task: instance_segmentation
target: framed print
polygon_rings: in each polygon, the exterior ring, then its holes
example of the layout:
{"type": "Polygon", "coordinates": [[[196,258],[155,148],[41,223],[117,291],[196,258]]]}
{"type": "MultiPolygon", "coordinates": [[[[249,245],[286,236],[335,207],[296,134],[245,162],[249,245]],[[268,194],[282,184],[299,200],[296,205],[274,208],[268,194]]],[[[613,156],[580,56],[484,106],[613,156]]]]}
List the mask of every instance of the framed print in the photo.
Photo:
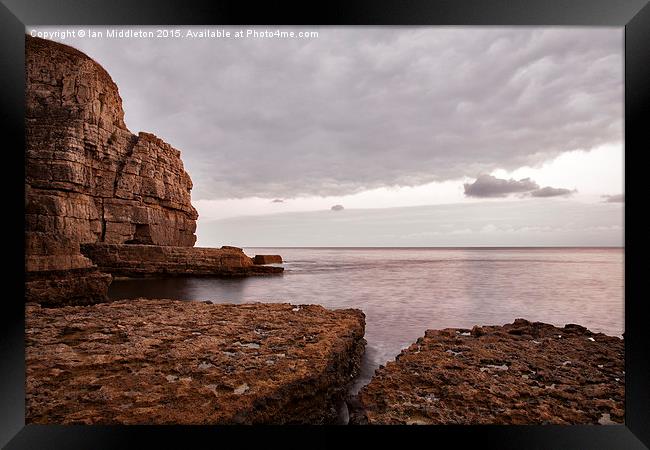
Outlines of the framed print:
{"type": "Polygon", "coordinates": [[[8,448],[108,448],[152,443],[175,446],[223,439],[316,442],[331,446],[358,433],[366,441],[477,443],[497,448],[643,448],[649,445],[648,345],[644,333],[641,226],[626,203],[637,198],[648,103],[650,8],[644,1],[478,2],[331,3],[311,6],[193,2],[181,6],[166,2],[2,2],[3,116],[11,264],[17,275],[6,278],[16,293],[6,297],[3,332],[2,443],[8,448]]]}

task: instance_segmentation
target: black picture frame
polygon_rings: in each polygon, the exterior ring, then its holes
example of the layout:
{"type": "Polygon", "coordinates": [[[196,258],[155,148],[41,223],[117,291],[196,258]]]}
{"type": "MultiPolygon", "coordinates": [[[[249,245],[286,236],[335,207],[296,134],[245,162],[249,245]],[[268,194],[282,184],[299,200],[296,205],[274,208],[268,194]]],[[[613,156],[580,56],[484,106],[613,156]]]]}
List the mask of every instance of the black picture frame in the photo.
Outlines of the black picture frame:
{"type": "Polygon", "coordinates": [[[455,446],[471,443],[490,448],[535,448],[580,449],[621,448],[640,449],[650,447],[650,346],[645,329],[648,316],[643,314],[644,300],[643,221],[632,219],[630,203],[640,209],[644,177],[632,175],[635,170],[642,170],[641,158],[648,149],[646,133],[650,96],[650,7],[645,0],[470,0],[332,1],[315,3],[218,1],[188,0],[179,3],[172,0],[118,1],[103,2],[96,0],[0,0],[0,64],[2,99],[0,107],[1,121],[7,130],[2,134],[4,199],[7,232],[3,244],[7,266],[16,271],[4,279],[10,287],[1,304],[3,325],[0,346],[0,444],[10,449],[27,448],[122,448],[148,446],[192,448],[192,444],[202,440],[212,447],[226,444],[226,438],[235,438],[240,446],[256,439],[265,445],[275,441],[285,446],[310,447],[345,445],[354,437],[361,437],[367,446],[393,441],[402,445],[421,442],[428,446],[439,445],[443,440],[455,446]],[[22,179],[24,163],[24,50],[26,25],[135,25],[167,24],[190,25],[214,24],[287,25],[491,25],[603,26],[625,27],[625,365],[626,369],[625,426],[516,426],[354,427],[229,427],[134,426],[130,427],[25,425],[24,306],[24,242],[14,236],[24,236],[24,183],[22,179]]]}

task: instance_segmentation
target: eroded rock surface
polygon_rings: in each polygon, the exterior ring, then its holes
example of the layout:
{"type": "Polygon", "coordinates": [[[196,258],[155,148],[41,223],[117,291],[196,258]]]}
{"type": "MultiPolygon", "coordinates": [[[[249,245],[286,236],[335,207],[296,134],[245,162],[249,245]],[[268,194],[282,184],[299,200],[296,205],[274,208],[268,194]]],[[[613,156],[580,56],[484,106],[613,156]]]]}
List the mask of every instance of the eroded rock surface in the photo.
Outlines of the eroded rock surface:
{"type": "Polygon", "coordinates": [[[82,253],[91,259],[102,271],[116,276],[129,277],[190,276],[209,276],[232,277],[252,275],[276,274],[284,272],[283,267],[263,266],[255,265],[252,258],[248,257],[240,248],[226,246],[219,248],[181,247],[145,245],[103,244],[83,244],[81,249],[82,253]]]}
{"type": "Polygon", "coordinates": [[[360,310],[328,310],[318,305],[256,304],[229,305],[163,300],[138,299],[80,307],[68,306],[54,309],[28,304],[26,308],[26,394],[28,423],[141,424],[327,423],[336,421],[336,405],[345,396],[346,387],[358,371],[365,343],[364,336],[365,316],[360,310]]]}
{"type": "Polygon", "coordinates": [[[622,423],[624,418],[624,344],[622,339],[592,332],[578,325],[569,325],[559,328],[546,324],[518,319],[514,323],[503,326],[475,327],[471,330],[461,329],[427,330],[425,336],[400,353],[396,359],[379,368],[370,383],[361,389],[356,402],[358,407],[350,419],[357,423],[386,424],[591,424],[622,423]]]}
{"type": "MultiPolygon", "coordinates": [[[[195,244],[197,212],[191,203],[192,182],[185,170],[178,150],[152,134],[144,132],[133,134],[126,126],[118,88],[109,75],[98,63],[74,48],[48,40],[26,36],[26,203],[25,207],[26,255],[26,300],[50,305],[106,302],[111,277],[100,272],[91,261],[80,253],[80,244],[104,244],[190,248],[195,244]]],[[[205,250],[184,251],[170,249],[157,252],[172,257],[165,265],[173,274],[206,272],[206,262],[215,263],[215,253],[205,257],[205,250]],[[200,261],[199,265],[190,263],[193,257],[200,261]],[[171,267],[178,261],[182,266],[171,267]]],[[[276,273],[282,271],[262,268],[242,270],[241,263],[228,268],[223,262],[239,260],[224,253],[213,268],[217,275],[276,273]]],[[[133,272],[141,272],[148,267],[160,275],[161,264],[131,259],[133,272]]]]}
{"type": "Polygon", "coordinates": [[[179,151],[150,133],[132,134],[125,125],[121,99],[116,84],[101,66],[84,54],[68,46],[42,39],[26,36],[26,189],[27,193],[26,220],[29,231],[60,234],[81,242],[135,243],[165,245],[188,246],[194,245],[197,213],[190,201],[191,179],[184,169],[179,151]]]}
{"type": "Polygon", "coordinates": [[[101,302],[106,300],[107,289],[113,277],[109,274],[100,272],[91,260],[81,255],[79,243],[75,240],[62,235],[37,232],[27,232],[25,240],[25,251],[26,255],[25,264],[25,302],[36,302],[53,307],[64,301],[69,304],[87,304],[101,302]]]}
{"type": "Polygon", "coordinates": [[[105,300],[111,277],[100,273],[79,251],[79,244],[99,242],[192,246],[196,239],[195,234],[197,213],[190,201],[191,180],[183,167],[179,151],[152,134],[146,133],[132,134],[125,125],[121,99],[117,87],[107,72],[91,58],[69,46],[26,35],[26,176],[25,180],[26,202],[25,208],[26,252],[26,300],[50,304],[65,303],[90,303],[105,300]]]}

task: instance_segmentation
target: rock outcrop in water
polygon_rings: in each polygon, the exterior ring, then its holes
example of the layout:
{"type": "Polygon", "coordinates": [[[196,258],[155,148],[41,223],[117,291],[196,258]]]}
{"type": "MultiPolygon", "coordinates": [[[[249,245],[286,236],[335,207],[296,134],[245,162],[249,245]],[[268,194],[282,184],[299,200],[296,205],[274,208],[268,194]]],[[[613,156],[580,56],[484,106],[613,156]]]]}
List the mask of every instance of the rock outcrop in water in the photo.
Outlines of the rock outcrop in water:
{"type": "Polygon", "coordinates": [[[283,267],[257,265],[253,262],[258,258],[250,258],[239,248],[228,246],[220,248],[177,247],[171,246],[109,244],[82,244],[81,249],[82,253],[93,261],[99,268],[103,272],[122,277],[139,277],[184,276],[203,277],[207,276],[234,277],[253,275],[262,275],[283,273],[283,267]]]}
{"type": "Polygon", "coordinates": [[[346,387],[358,372],[364,347],[365,316],[359,309],[329,310],[317,305],[264,304],[220,305],[198,302],[138,299],[80,307],[43,308],[29,303],[26,309],[26,423],[46,424],[236,424],[333,423],[337,421],[337,408],[345,395],[346,387]]]}
{"type": "Polygon", "coordinates": [[[116,84],[101,66],[84,54],[68,46],[43,39],[26,36],[26,227],[26,300],[50,304],[71,303],[92,303],[104,300],[111,277],[99,272],[91,261],[80,253],[80,244],[133,244],[192,248],[196,240],[195,236],[197,213],[190,200],[192,181],[184,169],[179,151],[150,133],[132,134],[125,125],[121,99],[116,84]]]}
{"type": "Polygon", "coordinates": [[[279,255],[256,255],[253,259],[253,263],[256,264],[260,265],[271,264],[278,264],[283,263],[282,257],[279,255]]]}
{"type": "Polygon", "coordinates": [[[461,329],[427,330],[425,335],[399,354],[396,359],[379,368],[369,384],[361,389],[356,400],[356,409],[350,417],[353,423],[388,424],[593,424],[622,423],[624,418],[624,344],[622,339],[591,332],[580,325],[566,325],[563,329],[541,323],[517,319],[514,323],[502,326],[475,327],[471,330],[461,329]]]}

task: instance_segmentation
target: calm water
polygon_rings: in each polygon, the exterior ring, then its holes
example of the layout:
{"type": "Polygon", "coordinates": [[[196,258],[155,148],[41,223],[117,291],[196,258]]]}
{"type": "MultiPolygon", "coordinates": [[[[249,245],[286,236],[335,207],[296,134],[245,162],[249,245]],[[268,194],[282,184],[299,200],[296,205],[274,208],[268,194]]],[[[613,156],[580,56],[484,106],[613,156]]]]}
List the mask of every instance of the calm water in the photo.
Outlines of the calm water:
{"type": "Polygon", "coordinates": [[[222,303],[269,302],[288,302],[294,304],[319,304],[331,308],[360,308],[365,312],[367,345],[362,371],[355,390],[368,381],[377,366],[391,359],[428,329],[451,327],[471,328],[474,324],[501,325],[520,317],[561,326],[568,323],[578,323],[594,331],[621,336],[624,330],[624,250],[619,248],[579,249],[566,248],[558,249],[387,249],[245,248],[246,254],[281,254],[284,259],[285,274],[273,277],[253,277],[233,280],[195,279],[120,280],[112,283],[109,294],[113,298],[174,298],[190,300],[211,300],[222,303]]]}

